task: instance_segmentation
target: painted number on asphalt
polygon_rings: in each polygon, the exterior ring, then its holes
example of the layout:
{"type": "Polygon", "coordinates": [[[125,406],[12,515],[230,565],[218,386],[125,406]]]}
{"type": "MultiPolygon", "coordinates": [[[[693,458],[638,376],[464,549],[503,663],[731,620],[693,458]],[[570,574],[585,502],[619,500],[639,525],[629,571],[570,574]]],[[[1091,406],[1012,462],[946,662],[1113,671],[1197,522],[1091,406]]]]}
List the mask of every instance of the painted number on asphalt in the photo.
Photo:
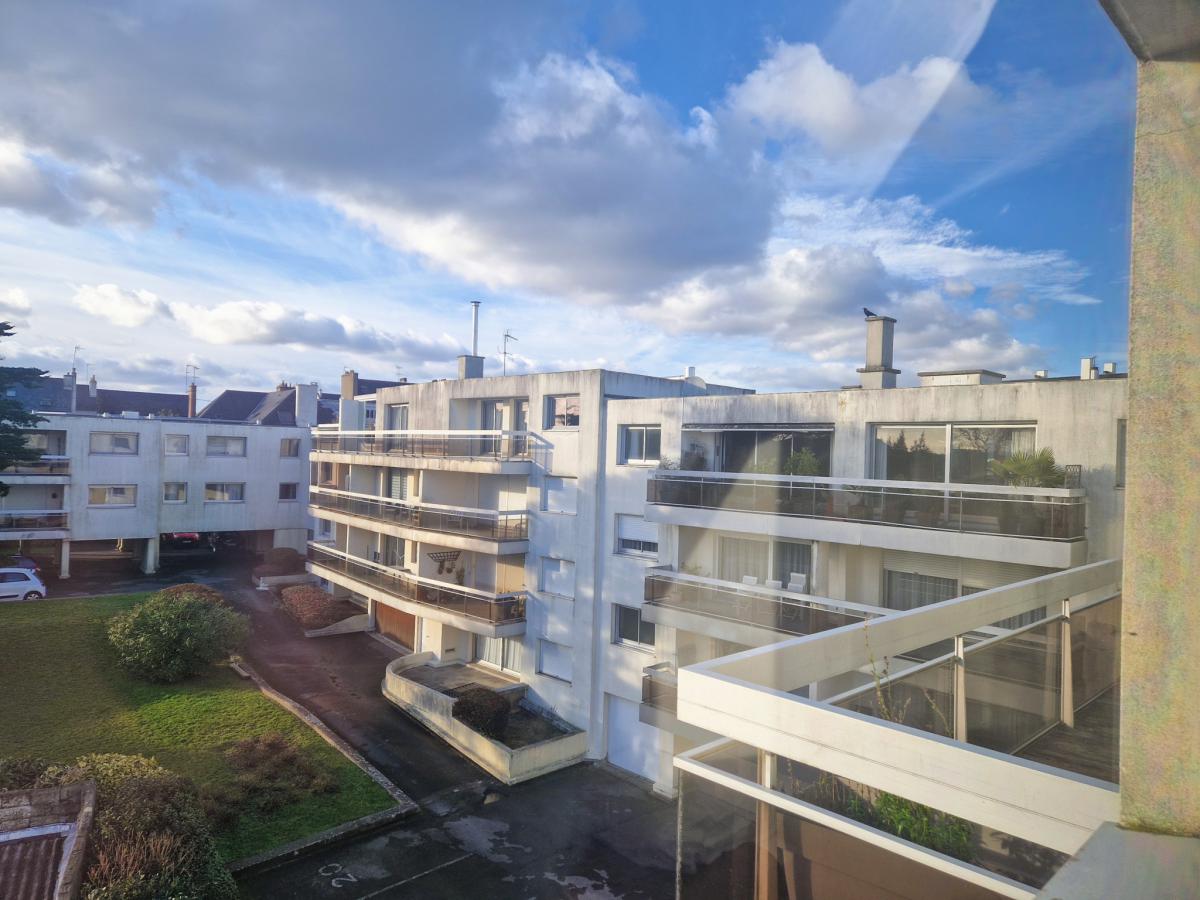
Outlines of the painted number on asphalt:
{"type": "Polygon", "coordinates": [[[339,888],[349,884],[357,882],[357,878],[338,863],[330,863],[323,866],[317,870],[319,875],[330,879],[330,883],[332,887],[339,888]]]}

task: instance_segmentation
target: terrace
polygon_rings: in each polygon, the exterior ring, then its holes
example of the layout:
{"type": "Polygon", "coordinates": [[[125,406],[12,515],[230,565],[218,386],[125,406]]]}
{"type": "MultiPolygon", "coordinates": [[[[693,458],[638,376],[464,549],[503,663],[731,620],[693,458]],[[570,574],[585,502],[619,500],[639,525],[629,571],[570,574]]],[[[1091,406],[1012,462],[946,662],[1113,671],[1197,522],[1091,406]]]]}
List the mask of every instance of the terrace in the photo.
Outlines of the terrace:
{"type": "Polygon", "coordinates": [[[310,506],[319,513],[332,513],[335,521],[339,515],[349,519],[365,519],[395,528],[403,532],[422,531],[473,539],[477,543],[486,541],[485,551],[495,553],[523,552],[528,538],[528,519],[526,511],[495,511],[422,504],[363,494],[317,485],[310,492],[310,506]]]}
{"type": "Polygon", "coordinates": [[[525,432],[489,430],[335,431],[321,428],[313,431],[313,452],[317,457],[334,461],[366,463],[372,465],[398,465],[504,474],[527,474],[534,449],[535,436],[525,432]]]}
{"type": "Polygon", "coordinates": [[[1120,561],[1106,561],[818,633],[685,668],[679,672],[678,718],[689,725],[738,739],[717,741],[676,758],[683,774],[682,897],[711,896],[700,877],[727,890],[755,881],[756,866],[794,879],[801,856],[824,868],[843,893],[884,888],[871,879],[884,877],[890,896],[946,894],[985,897],[1030,897],[1103,822],[1117,818],[1117,733],[1120,666],[1120,561]],[[869,683],[819,701],[808,697],[808,686],[836,679],[848,672],[869,672],[869,683]],[[716,842],[729,852],[717,868],[700,858],[716,842]],[[1016,616],[1040,612],[1042,619],[1019,629],[999,627],[1016,616]],[[891,673],[891,661],[903,656],[928,657],[928,661],[891,673]],[[887,817],[900,808],[907,814],[908,831],[887,817]],[[910,830],[916,819],[930,824],[925,833],[910,830]],[[949,643],[950,652],[922,652],[949,643]],[[821,847],[837,851],[814,860],[821,847]]]}
{"type": "Polygon", "coordinates": [[[1005,562],[1018,555],[1029,564],[1060,568],[1081,563],[1086,557],[1086,496],[1081,488],[1049,488],[996,485],[708,472],[657,471],[647,483],[647,520],[669,524],[746,531],[763,531],[762,515],[772,517],[771,532],[783,537],[853,543],[890,549],[948,553],[1005,562]]]}
{"type": "Polygon", "coordinates": [[[415,615],[434,619],[475,634],[491,637],[507,637],[523,633],[525,626],[525,595],[524,591],[498,594],[429,579],[363,559],[311,541],[308,546],[308,564],[311,572],[350,590],[415,615]]]}

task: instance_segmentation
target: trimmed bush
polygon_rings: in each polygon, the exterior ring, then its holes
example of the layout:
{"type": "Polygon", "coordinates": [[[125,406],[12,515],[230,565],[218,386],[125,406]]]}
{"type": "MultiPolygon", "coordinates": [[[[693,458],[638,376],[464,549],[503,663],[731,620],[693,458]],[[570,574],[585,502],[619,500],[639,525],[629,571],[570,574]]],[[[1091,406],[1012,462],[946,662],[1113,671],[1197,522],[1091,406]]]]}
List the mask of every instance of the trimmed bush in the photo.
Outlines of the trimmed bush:
{"type": "Polygon", "coordinates": [[[284,588],[280,594],[280,602],[285,611],[305,629],[314,629],[326,627],[353,615],[357,610],[318,587],[311,585],[296,585],[284,588]]]}
{"type": "Polygon", "coordinates": [[[72,766],[50,766],[39,779],[41,784],[68,784],[91,780],[97,784],[97,808],[89,843],[83,896],[88,900],[155,900],[167,897],[212,900],[232,900],[238,896],[236,885],[225,867],[199,805],[193,783],[161,767],[151,758],[116,754],[96,754],[80,757],[72,766]]]}
{"type": "Polygon", "coordinates": [[[156,594],[130,611],[114,617],[108,626],[108,636],[122,665],[139,676],[159,683],[173,683],[193,675],[237,650],[248,636],[249,626],[247,618],[226,607],[192,595],[173,597],[156,594]]]}
{"type": "Polygon", "coordinates": [[[172,599],[183,597],[195,597],[216,605],[227,605],[224,595],[217,589],[207,585],[196,583],[183,583],[185,584],[174,585],[157,592],[156,596],[166,597],[172,599]]]}
{"type": "Polygon", "coordinates": [[[502,740],[507,726],[510,710],[509,702],[497,693],[485,688],[473,688],[463,692],[457,699],[453,708],[453,716],[478,733],[495,740],[502,740]]]}

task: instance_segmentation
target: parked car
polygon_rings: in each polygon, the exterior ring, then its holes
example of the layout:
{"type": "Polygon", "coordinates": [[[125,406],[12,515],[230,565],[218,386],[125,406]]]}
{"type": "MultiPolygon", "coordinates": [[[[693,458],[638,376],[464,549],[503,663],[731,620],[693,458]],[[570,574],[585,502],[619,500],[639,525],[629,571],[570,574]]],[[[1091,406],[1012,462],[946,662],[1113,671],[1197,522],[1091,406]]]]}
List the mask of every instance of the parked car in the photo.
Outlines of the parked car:
{"type": "Polygon", "coordinates": [[[40,576],[41,569],[37,561],[31,557],[23,555],[10,555],[7,560],[7,565],[16,568],[26,569],[40,576]]]}
{"type": "Polygon", "coordinates": [[[0,601],[15,600],[24,600],[29,601],[43,599],[48,594],[45,585],[36,574],[26,568],[9,567],[11,568],[0,568],[0,601]]]}

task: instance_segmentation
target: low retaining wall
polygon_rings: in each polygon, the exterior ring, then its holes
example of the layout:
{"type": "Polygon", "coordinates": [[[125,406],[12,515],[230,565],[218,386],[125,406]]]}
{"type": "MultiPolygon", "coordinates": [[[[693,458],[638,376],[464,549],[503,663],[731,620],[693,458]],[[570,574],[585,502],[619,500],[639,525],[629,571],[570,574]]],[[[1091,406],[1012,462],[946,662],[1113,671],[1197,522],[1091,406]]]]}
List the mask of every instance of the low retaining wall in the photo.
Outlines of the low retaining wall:
{"type": "Polygon", "coordinates": [[[583,759],[587,748],[587,732],[575,731],[515,749],[479,734],[452,716],[454,698],[404,677],[403,669],[426,663],[433,654],[414,654],[395,661],[388,665],[382,687],[384,696],[406,713],[412,716],[502,782],[511,785],[575,764],[583,759]],[[418,662],[410,662],[414,657],[426,657],[418,662]]]}

